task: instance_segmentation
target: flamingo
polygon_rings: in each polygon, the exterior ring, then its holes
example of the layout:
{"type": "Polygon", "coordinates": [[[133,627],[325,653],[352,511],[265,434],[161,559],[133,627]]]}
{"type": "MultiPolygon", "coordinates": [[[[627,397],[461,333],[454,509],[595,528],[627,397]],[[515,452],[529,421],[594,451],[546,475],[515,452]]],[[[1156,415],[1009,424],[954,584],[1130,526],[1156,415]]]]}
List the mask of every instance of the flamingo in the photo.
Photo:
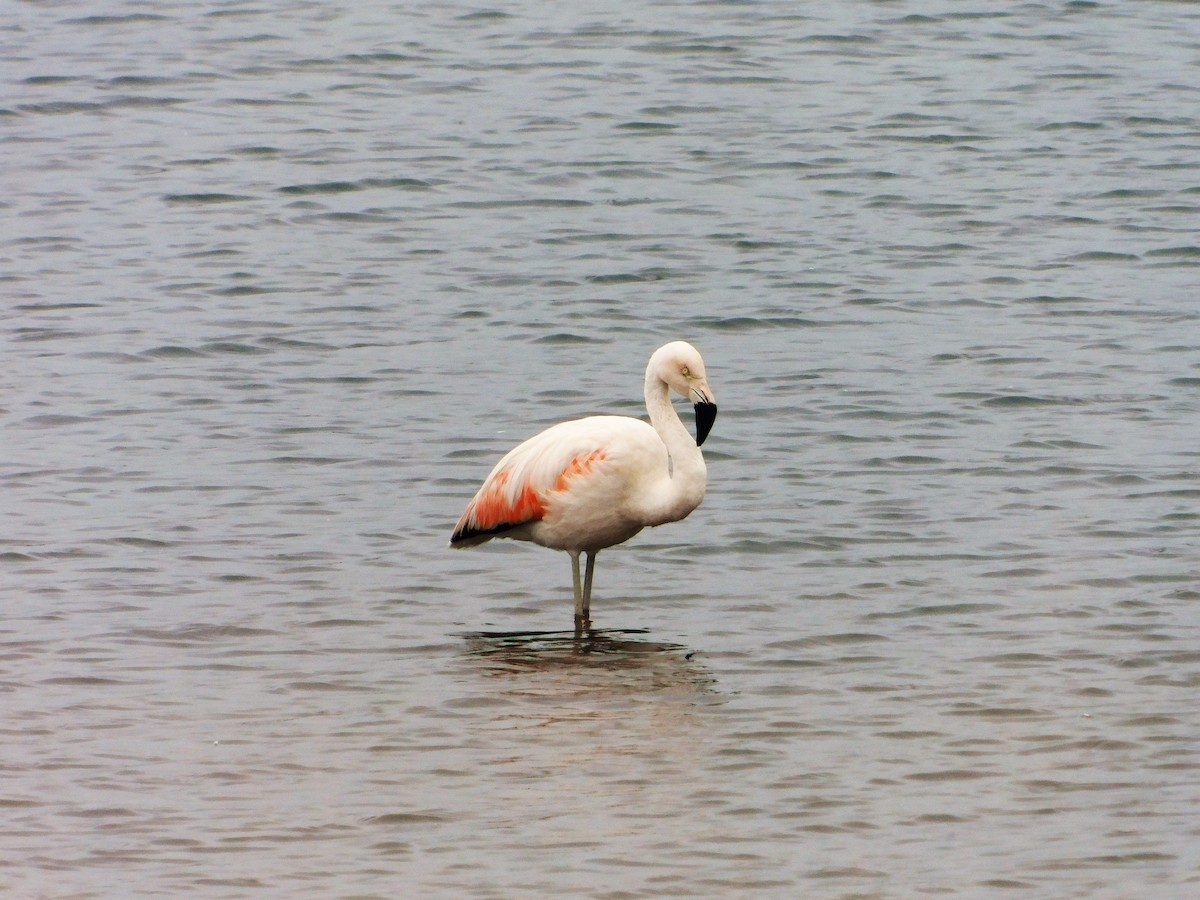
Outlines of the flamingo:
{"type": "Polygon", "coordinates": [[[590,605],[595,559],[598,551],[627,541],[644,528],[685,519],[702,501],[706,486],[706,466],[700,448],[715,422],[717,408],[700,353],[686,341],[673,341],[653,352],[645,371],[644,396],[651,423],[627,416],[597,415],[556,424],[518,445],[496,464],[456,524],[449,543],[452,548],[468,548],[502,536],[568,552],[571,559],[577,635],[590,626],[590,605]],[[671,403],[670,389],[694,402],[696,437],[692,438],[671,403]],[[581,582],[580,555],[586,555],[586,569],[581,582]]]}

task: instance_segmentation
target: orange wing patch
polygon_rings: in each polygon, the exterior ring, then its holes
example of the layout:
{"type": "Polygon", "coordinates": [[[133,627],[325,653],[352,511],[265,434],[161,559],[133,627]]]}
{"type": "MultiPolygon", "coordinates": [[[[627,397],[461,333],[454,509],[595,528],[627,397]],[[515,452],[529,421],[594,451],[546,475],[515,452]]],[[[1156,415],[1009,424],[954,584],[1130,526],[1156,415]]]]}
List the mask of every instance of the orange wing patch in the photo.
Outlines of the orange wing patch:
{"type": "MultiPolygon", "coordinates": [[[[452,536],[451,543],[467,546],[500,534],[514,527],[544,518],[546,508],[545,497],[530,483],[519,485],[518,491],[509,487],[510,470],[504,469],[494,475],[468,507],[460,519],[452,536]]],[[[568,490],[570,479],[590,472],[596,462],[605,458],[605,452],[599,449],[574,457],[558,476],[550,491],[568,490]]]]}
{"type": "Polygon", "coordinates": [[[543,518],[544,507],[536,491],[527,484],[511,499],[505,487],[509,478],[509,470],[502,470],[490,481],[486,489],[476,500],[470,510],[473,528],[482,531],[488,531],[504,525],[514,525],[543,518]]]}
{"type": "Polygon", "coordinates": [[[597,461],[602,460],[606,457],[604,450],[598,449],[588,453],[578,455],[570,462],[557,479],[552,490],[559,491],[567,489],[569,479],[589,472],[597,461]]]}

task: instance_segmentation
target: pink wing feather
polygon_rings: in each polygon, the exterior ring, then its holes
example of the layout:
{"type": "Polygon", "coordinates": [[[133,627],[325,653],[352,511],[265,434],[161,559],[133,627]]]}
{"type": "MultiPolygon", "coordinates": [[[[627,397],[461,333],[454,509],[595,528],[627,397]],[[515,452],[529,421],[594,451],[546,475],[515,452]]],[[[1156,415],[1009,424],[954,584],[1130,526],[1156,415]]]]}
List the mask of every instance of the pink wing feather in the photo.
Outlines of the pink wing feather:
{"type": "Polygon", "coordinates": [[[574,422],[566,422],[552,427],[519,445],[502,458],[489,475],[458,521],[450,541],[452,546],[467,547],[480,543],[511,529],[543,519],[552,493],[567,490],[571,479],[589,472],[598,461],[605,458],[606,452],[594,439],[578,433],[574,422]]]}

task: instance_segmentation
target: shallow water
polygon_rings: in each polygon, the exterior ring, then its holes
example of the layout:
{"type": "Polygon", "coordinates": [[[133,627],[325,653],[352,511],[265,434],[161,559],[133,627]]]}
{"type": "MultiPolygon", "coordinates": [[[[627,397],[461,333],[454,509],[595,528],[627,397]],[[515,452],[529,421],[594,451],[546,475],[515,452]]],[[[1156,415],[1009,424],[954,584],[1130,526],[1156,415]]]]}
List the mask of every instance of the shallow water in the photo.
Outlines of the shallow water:
{"type": "Polygon", "coordinates": [[[3,29],[3,366],[0,376],[0,699],[3,703],[0,886],[14,896],[881,896],[1191,897],[1199,888],[1200,422],[1200,121],[1195,114],[1200,15],[1185,3],[1029,3],[969,11],[910,3],[504,6],[278,2],[245,6],[23,4],[3,29]],[[573,638],[567,557],[512,543],[449,553],[448,532],[485,472],[509,446],[555,420],[600,411],[638,415],[644,361],[658,343],[682,336],[702,349],[722,411],[708,443],[710,494],[694,515],[599,556],[592,636],[573,638]]]}

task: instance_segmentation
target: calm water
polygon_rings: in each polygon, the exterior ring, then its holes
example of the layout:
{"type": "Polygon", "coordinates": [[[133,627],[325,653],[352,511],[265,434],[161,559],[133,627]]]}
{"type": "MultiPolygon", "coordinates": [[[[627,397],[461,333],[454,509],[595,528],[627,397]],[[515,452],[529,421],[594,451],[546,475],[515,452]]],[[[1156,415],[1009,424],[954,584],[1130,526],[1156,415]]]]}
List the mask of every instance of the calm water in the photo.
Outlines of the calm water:
{"type": "Polygon", "coordinates": [[[19,3],[0,26],[3,344],[0,378],[0,888],[13,897],[207,896],[422,897],[1193,897],[1200,889],[1200,82],[1200,10],[1188,3],[628,3],[468,5],[268,0],[258,3],[19,3]],[[709,443],[710,495],[694,515],[599,556],[592,640],[573,642],[567,557],[521,544],[448,552],[448,532],[481,478],[505,449],[553,420],[602,411],[639,415],[642,368],[654,346],[679,337],[702,348],[722,411],[709,443]]]}

